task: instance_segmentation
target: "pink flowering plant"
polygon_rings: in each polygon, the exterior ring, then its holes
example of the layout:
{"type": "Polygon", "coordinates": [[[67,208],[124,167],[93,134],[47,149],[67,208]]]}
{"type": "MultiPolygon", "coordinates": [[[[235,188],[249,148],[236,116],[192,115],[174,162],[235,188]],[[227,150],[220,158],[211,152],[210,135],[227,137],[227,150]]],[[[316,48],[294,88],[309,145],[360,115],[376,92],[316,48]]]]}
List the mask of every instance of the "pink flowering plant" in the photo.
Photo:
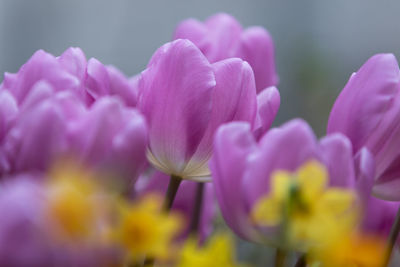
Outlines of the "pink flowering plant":
{"type": "Polygon", "coordinates": [[[372,57],[351,77],[334,104],[329,117],[326,136],[318,138],[307,122],[296,117],[279,126],[271,127],[281,104],[273,39],[266,29],[256,26],[244,29],[236,19],[227,14],[219,13],[205,20],[187,19],[177,25],[172,40],[156,50],[143,71],[133,77],[127,77],[114,66],[107,66],[94,58],[88,59],[80,48],[70,48],[57,57],[39,49],[16,73],[5,73],[0,88],[0,266],[14,267],[33,266],[157,266],[165,267],[248,266],[237,260],[231,232],[243,240],[276,250],[274,266],[318,266],[327,267],[350,266],[377,267],[388,266],[398,245],[400,215],[396,215],[400,198],[400,72],[395,56],[389,54],[379,54],[372,57]],[[229,229],[220,232],[222,218],[229,229]]]}

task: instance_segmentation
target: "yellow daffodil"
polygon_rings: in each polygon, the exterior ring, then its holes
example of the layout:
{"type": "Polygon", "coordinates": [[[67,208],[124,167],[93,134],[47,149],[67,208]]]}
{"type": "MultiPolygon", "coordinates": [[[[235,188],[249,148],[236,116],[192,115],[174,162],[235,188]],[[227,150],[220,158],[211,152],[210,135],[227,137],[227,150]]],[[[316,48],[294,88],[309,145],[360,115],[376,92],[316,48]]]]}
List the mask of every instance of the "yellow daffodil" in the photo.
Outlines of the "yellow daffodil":
{"type": "Polygon", "coordinates": [[[273,174],[271,180],[271,189],[269,194],[265,197],[261,198],[252,211],[252,217],[255,223],[261,226],[267,226],[271,227],[278,226],[282,227],[284,242],[290,245],[307,247],[314,244],[322,243],[341,232],[345,231],[350,228],[354,227],[358,214],[356,207],[356,195],[350,190],[339,188],[328,187],[328,177],[327,172],[321,164],[315,161],[311,161],[298,169],[296,173],[291,173],[283,171],[278,171],[273,174]]]}
{"type": "Polygon", "coordinates": [[[95,183],[91,172],[76,164],[69,162],[64,162],[55,165],[49,175],[50,179],[46,185],[46,198],[47,196],[46,214],[51,222],[52,230],[56,237],[63,241],[86,241],[95,235],[96,227],[98,224],[98,201],[95,200],[100,190],[95,183]]]}
{"type": "Polygon", "coordinates": [[[176,267],[206,267],[204,266],[213,267],[218,267],[222,266],[227,267],[242,267],[246,265],[236,263],[234,249],[232,239],[228,235],[224,234],[218,234],[213,236],[206,246],[203,247],[199,247],[197,241],[190,239],[185,243],[176,267]]]}
{"type": "Polygon", "coordinates": [[[325,246],[316,248],[317,249],[311,251],[310,258],[311,266],[328,267],[352,267],[356,266],[363,267],[379,267],[383,266],[386,255],[386,244],[380,237],[375,236],[356,234],[349,234],[347,235],[343,235],[335,239],[330,243],[325,246]]]}
{"type": "Polygon", "coordinates": [[[181,227],[182,221],[181,217],[177,214],[172,213],[168,214],[162,210],[162,203],[161,198],[155,195],[150,195],[132,204],[125,203],[120,205],[120,212],[118,221],[112,235],[114,240],[127,252],[129,261],[135,261],[143,259],[145,257],[155,259],[166,259],[172,246],[172,242],[181,227]]]}

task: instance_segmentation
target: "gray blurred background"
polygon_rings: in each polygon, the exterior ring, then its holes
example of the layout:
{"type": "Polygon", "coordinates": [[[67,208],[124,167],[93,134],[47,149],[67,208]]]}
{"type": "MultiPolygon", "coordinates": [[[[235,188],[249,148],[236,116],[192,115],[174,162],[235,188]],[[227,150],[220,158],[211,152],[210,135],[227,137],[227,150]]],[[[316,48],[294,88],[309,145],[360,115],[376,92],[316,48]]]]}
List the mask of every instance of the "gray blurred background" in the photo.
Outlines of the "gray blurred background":
{"type": "Polygon", "coordinates": [[[174,29],[178,22],[189,17],[194,17],[202,20],[215,13],[223,11],[234,15],[244,26],[261,25],[267,28],[275,39],[277,67],[280,78],[279,88],[282,95],[282,104],[275,124],[279,124],[293,117],[302,117],[308,120],[319,136],[323,134],[330,108],[339,91],[343,87],[351,73],[356,70],[373,54],[383,52],[391,52],[399,56],[400,44],[400,0],[369,1],[365,0],[306,1],[258,0],[249,1],[229,0],[216,1],[212,0],[181,0],[151,1],[115,0],[111,1],[99,0],[74,0],[70,1],[50,0],[0,0],[0,74],[6,71],[14,72],[38,49],[43,49],[56,55],[60,55],[68,46],[80,46],[88,57],[95,57],[104,63],[115,65],[128,75],[133,75],[143,70],[152,54],[159,46],[170,40],[174,29]]]}
{"type": "MultiPolygon", "coordinates": [[[[347,81],[351,73],[355,71],[373,54],[383,52],[390,52],[400,56],[400,0],[367,1],[363,0],[308,1],[256,0],[250,1],[228,0],[219,1],[211,0],[182,0],[148,1],[118,0],[109,1],[97,0],[74,0],[70,1],[48,0],[0,0],[0,72],[14,72],[38,49],[43,49],[57,56],[70,46],[80,46],[88,58],[95,57],[104,63],[114,65],[130,76],[143,70],[152,54],[158,47],[171,39],[173,31],[178,22],[191,16],[203,20],[214,13],[223,11],[232,14],[246,27],[252,25],[261,25],[267,28],[275,39],[277,68],[280,78],[279,88],[282,98],[282,104],[275,124],[279,124],[293,117],[303,117],[309,122],[319,136],[323,135],[329,112],[334,100],[347,81]]],[[[242,242],[241,247],[242,258],[250,258],[261,254],[249,245],[242,242]]]]}

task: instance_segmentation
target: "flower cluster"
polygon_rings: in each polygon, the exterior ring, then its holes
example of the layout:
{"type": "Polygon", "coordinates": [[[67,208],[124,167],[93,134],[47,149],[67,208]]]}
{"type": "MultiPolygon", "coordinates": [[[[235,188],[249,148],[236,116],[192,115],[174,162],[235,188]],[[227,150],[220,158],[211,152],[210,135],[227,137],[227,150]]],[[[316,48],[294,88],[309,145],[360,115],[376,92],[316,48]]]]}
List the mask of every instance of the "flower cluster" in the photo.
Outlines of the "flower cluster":
{"type": "Polygon", "coordinates": [[[191,18],[179,24],[172,40],[156,50],[145,70],[130,79],[113,66],[106,66],[94,58],[87,60],[80,48],[68,48],[59,58],[39,50],[15,73],[5,73],[0,89],[0,266],[179,266],[245,266],[236,260],[232,238],[226,233],[211,234],[217,205],[228,227],[241,238],[259,245],[273,247],[277,250],[275,266],[287,266],[290,257],[296,258],[296,266],[356,266],[375,267],[386,266],[397,243],[400,220],[395,220],[400,194],[400,71],[395,56],[388,54],[376,54],[352,75],[333,106],[327,127],[327,135],[318,140],[309,125],[301,119],[294,119],[270,130],[280,105],[273,41],[268,32],[260,27],[251,27],[244,30],[234,18],[226,14],[217,14],[202,22],[191,18]]]}

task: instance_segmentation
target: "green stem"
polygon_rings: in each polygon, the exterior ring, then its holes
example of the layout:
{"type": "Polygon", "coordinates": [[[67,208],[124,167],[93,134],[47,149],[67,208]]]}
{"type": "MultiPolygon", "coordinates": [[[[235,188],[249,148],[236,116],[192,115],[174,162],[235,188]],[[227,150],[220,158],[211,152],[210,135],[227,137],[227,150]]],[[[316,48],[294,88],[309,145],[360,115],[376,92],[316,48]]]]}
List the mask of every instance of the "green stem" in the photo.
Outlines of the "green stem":
{"type": "Polygon", "coordinates": [[[182,180],[182,178],[174,175],[171,175],[167,191],[165,198],[164,207],[166,211],[169,211],[171,208],[175,198],[177,192],[179,187],[182,180]]]}
{"type": "Polygon", "coordinates": [[[388,242],[388,245],[386,258],[384,266],[388,266],[388,264],[389,264],[392,252],[398,238],[400,229],[400,207],[399,207],[395,220],[392,226],[388,242]]]}
{"type": "Polygon", "coordinates": [[[276,252],[275,259],[275,267],[284,267],[285,265],[286,253],[287,252],[279,248],[278,247],[276,252]]]}
{"type": "Polygon", "coordinates": [[[196,192],[195,199],[192,216],[191,220],[190,231],[191,234],[197,235],[199,231],[200,222],[201,218],[202,205],[204,196],[204,183],[197,183],[196,188],[196,192]]]}
{"type": "MultiPolygon", "coordinates": [[[[168,212],[170,211],[174,201],[177,192],[182,181],[182,178],[174,175],[171,175],[164,201],[164,209],[168,212]]],[[[155,259],[150,257],[146,257],[146,258],[143,265],[147,267],[151,267],[154,266],[155,260],[155,259]]]]}

